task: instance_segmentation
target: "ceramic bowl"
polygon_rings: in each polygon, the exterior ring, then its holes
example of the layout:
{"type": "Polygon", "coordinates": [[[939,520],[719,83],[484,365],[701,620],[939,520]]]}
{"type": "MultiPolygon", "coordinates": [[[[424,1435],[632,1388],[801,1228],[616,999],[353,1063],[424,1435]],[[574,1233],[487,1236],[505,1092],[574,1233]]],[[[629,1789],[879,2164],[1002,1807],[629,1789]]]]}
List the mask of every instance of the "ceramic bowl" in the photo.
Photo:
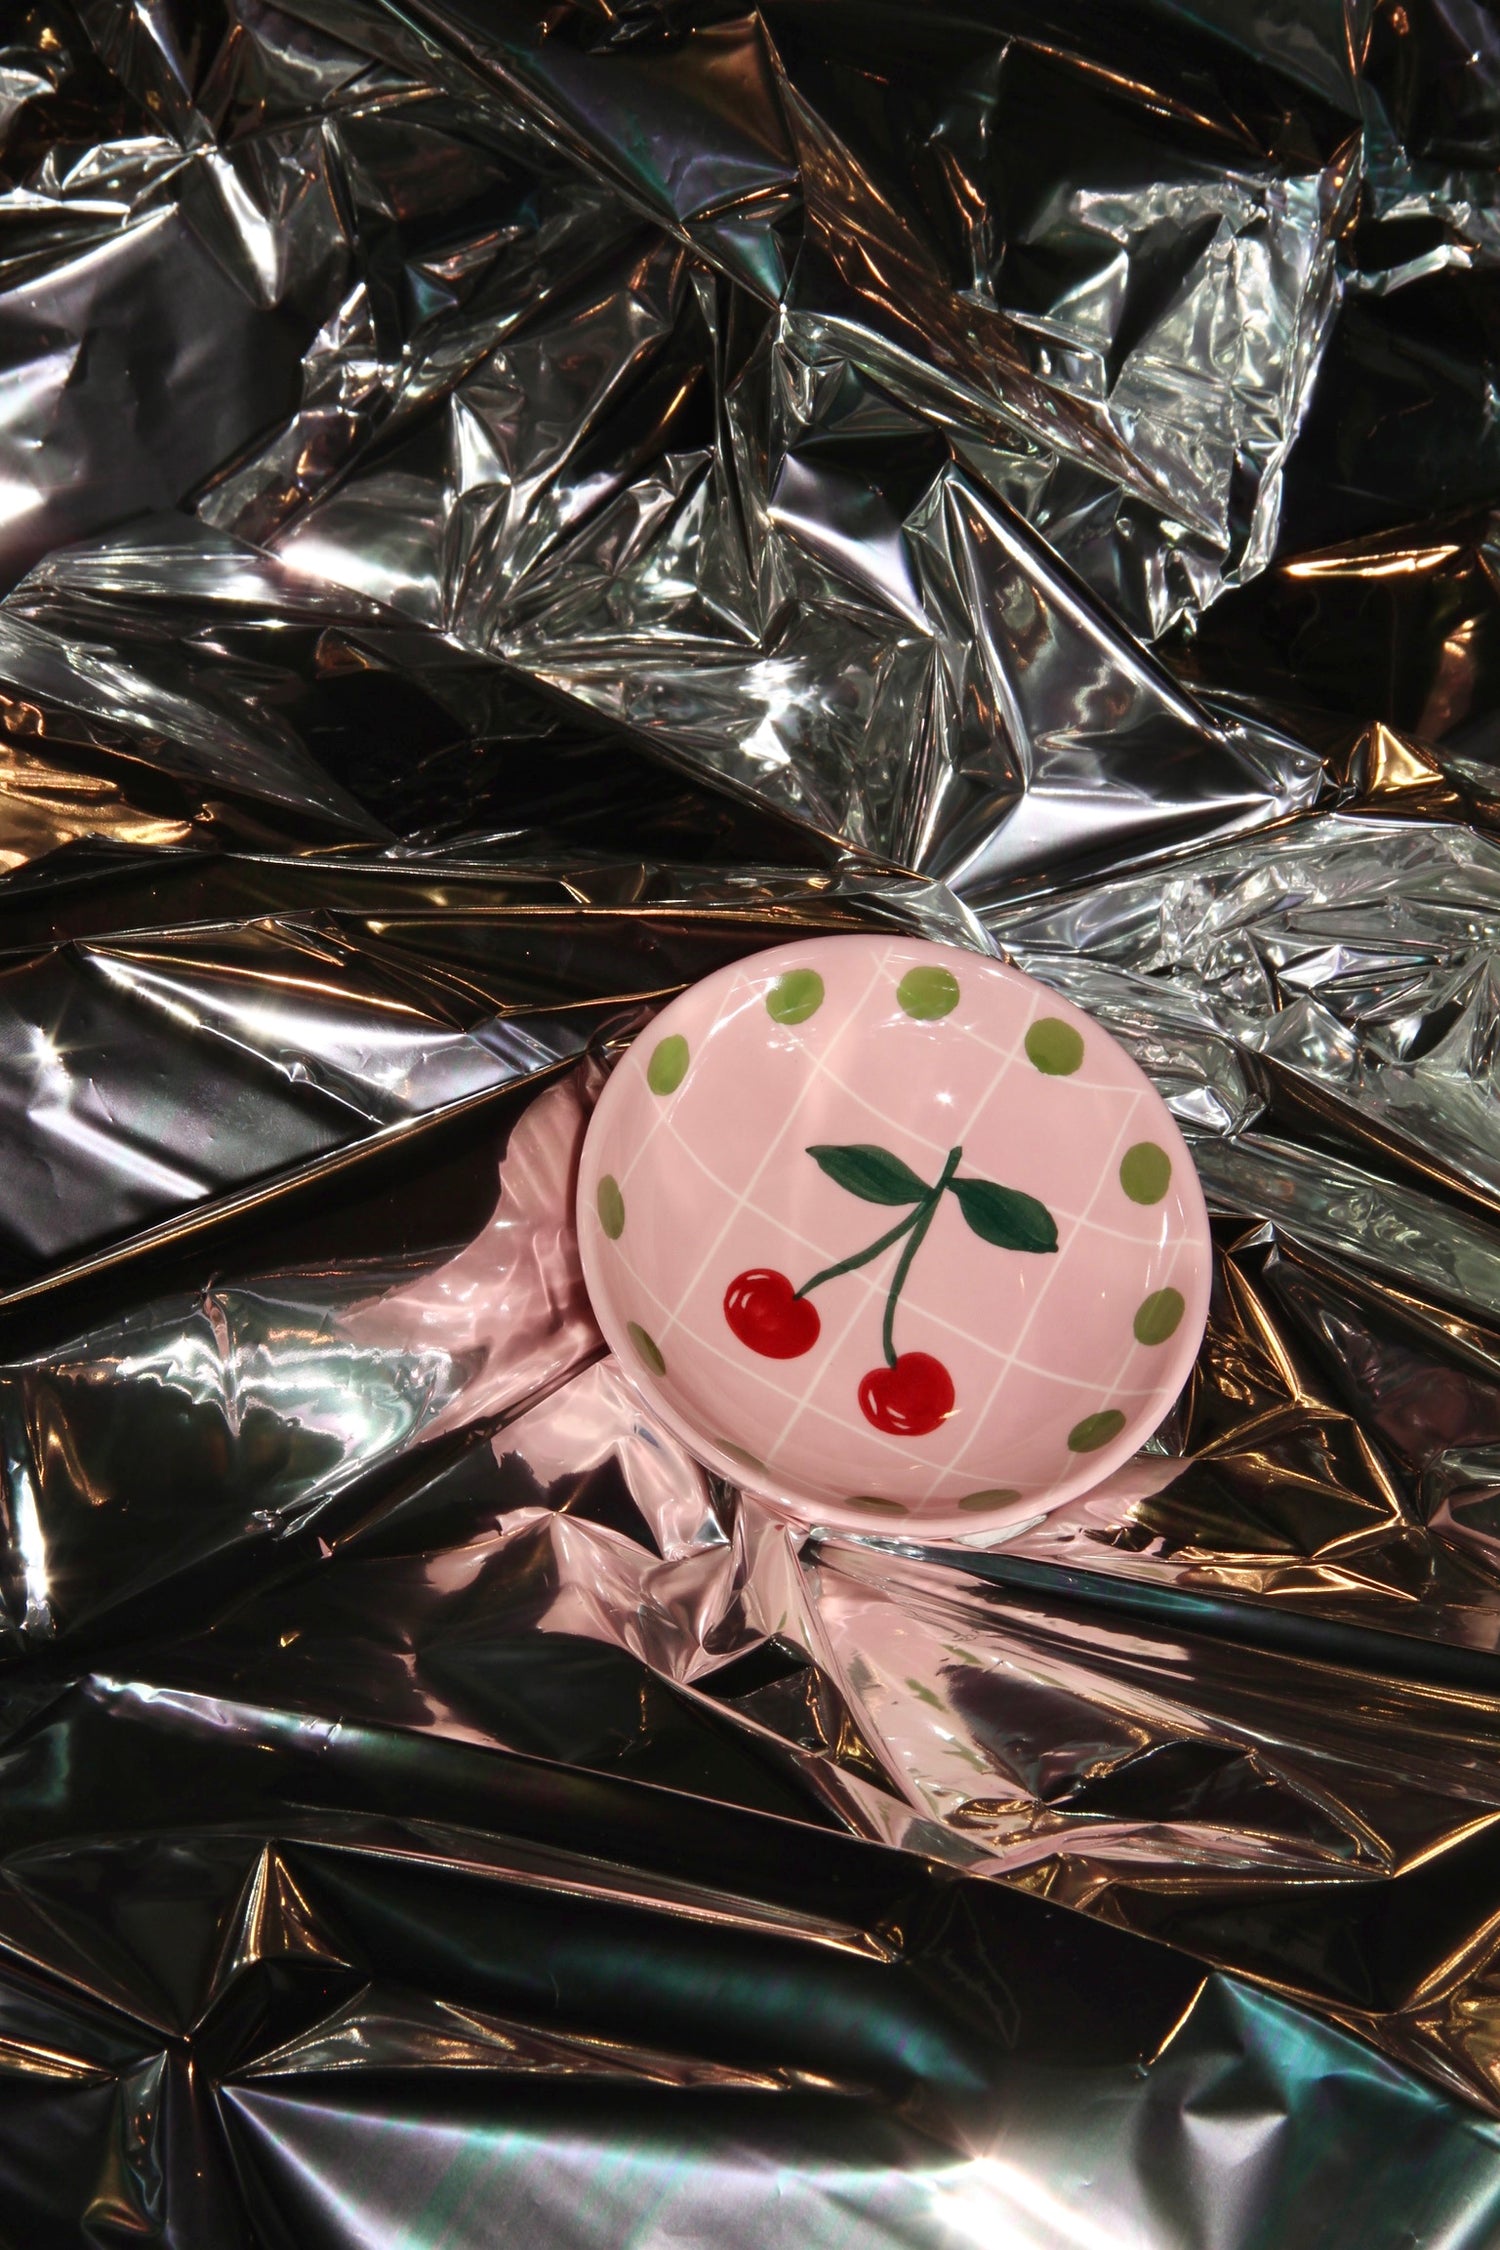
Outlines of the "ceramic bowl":
{"type": "Polygon", "coordinates": [[[813,939],[744,958],[672,1001],[617,1065],[593,1115],[581,1156],[578,1223],[584,1274],[600,1328],[648,1405],[701,1461],[805,1523],[950,1534],[1054,1506],[1098,1482],[1150,1437],[1189,1375],[1206,1321],[1211,1269],[1207,1216],[1191,1157],[1164,1103],[1128,1054],[1092,1019],[1019,971],[977,954],[890,934],[813,939]]]}

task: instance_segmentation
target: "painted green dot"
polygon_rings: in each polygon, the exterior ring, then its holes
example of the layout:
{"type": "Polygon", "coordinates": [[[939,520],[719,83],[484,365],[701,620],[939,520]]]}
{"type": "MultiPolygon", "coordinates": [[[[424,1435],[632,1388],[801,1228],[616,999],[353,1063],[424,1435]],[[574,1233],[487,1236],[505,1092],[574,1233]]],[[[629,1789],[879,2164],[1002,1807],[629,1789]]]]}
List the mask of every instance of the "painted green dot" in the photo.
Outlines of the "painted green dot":
{"type": "Polygon", "coordinates": [[[599,1181],[596,1193],[596,1204],[600,1223],[605,1234],[612,1241],[618,1240],[623,1233],[625,1224],[625,1208],[622,1192],[616,1179],[611,1175],[603,1175],[599,1181]]]}
{"type": "Polygon", "coordinates": [[[970,1512],[986,1512],[1013,1504],[1022,1498],[1021,1492],[1014,1488],[995,1488],[973,1492],[962,1497],[956,1503],[960,1510],[970,1512]]]}
{"type": "Polygon", "coordinates": [[[1069,1450],[1076,1453],[1085,1453],[1097,1450],[1111,1442],[1125,1426],[1126,1417],[1122,1411],[1112,1409],[1098,1412],[1079,1421],[1070,1431],[1067,1442],[1069,1450]]]}
{"type": "Polygon", "coordinates": [[[950,1013],[958,1003],[960,996],[958,981],[951,971],[942,966],[919,966],[908,970],[898,985],[897,996],[900,1006],[912,1018],[923,1021],[939,1019],[950,1013]]]}
{"type": "Polygon", "coordinates": [[[1045,1017],[1032,1023],[1025,1034],[1024,1045],[1028,1058],[1039,1071],[1047,1075],[1066,1076],[1077,1072],[1083,1060],[1084,1046],[1082,1035],[1074,1026],[1059,1018],[1045,1017]]]}
{"type": "Polygon", "coordinates": [[[1181,1293],[1173,1288],[1165,1288],[1148,1296],[1138,1308],[1133,1321],[1133,1332],[1138,1342],[1152,1346],[1162,1344],[1175,1333],[1183,1317],[1185,1304],[1181,1293]]]}
{"type": "Polygon", "coordinates": [[[825,998],[825,986],[822,978],[816,971],[808,969],[792,969],[781,975],[767,993],[765,1003],[768,1013],[777,1022],[790,1025],[803,1022],[815,1014],[825,998]]]}
{"type": "Polygon", "coordinates": [[[632,1343],[643,1364],[657,1377],[664,1377],[666,1373],[666,1363],[658,1346],[646,1330],[636,1322],[627,1322],[627,1329],[632,1343]]]}
{"type": "Polygon", "coordinates": [[[719,1450],[740,1465],[754,1472],[766,1473],[766,1464],[747,1450],[722,1438],[717,1441],[719,1450]]]}
{"type": "Polygon", "coordinates": [[[1171,1159],[1163,1148],[1152,1142],[1141,1142],[1126,1151],[1119,1168],[1120,1182],[1128,1197],[1143,1206],[1159,1203],[1167,1192],[1171,1176],[1171,1159]]]}
{"type": "Polygon", "coordinates": [[[647,1079],[650,1089],[659,1096],[670,1095],[680,1086],[687,1073],[690,1058],[687,1041],[681,1035],[670,1035],[657,1043],[650,1057],[647,1069],[647,1079]]]}
{"type": "Polygon", "coordinates": [[[910,1512],[905,1504],[888,1498],[866,1495],[855,1495],[847,1498],[845,1503],[848,1507],[886,1515],[905,1516],[910,1512]]]}

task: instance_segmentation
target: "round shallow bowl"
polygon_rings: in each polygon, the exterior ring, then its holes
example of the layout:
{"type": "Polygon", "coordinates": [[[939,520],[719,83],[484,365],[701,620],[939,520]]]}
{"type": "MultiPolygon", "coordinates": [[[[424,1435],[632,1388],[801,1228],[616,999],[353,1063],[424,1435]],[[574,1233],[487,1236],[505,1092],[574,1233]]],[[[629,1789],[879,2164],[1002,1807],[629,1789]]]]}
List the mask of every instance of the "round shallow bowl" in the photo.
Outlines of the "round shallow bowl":
{"type": "Polygon", "coordinates": [[[978,954],[898,936],[864,935],[811,940],[753,955],[710,976],[671,1003],[622,1059],[601,1096],[581,1154],[578,1220],[584,1274],[601,1330],[651,1409],[707,1465],[806,1523],[955,1534],[1060,1503],[1100,1481],[1148,1438],[1180,1392],[1206,1323],[1211,1267],[1207,1215],[1190,1155],[1166,1107],[1132,1059],[1098,1024],[1031,978],[978,954]]]}

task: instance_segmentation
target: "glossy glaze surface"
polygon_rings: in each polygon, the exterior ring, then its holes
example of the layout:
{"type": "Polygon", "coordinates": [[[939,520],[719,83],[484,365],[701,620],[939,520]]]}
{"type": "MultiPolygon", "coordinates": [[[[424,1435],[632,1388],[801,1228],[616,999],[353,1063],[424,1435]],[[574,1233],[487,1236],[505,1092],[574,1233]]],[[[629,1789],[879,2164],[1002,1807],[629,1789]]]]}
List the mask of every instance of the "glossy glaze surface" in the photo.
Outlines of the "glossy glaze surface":
{"type": "Polygon", "coordinates": [[[632,1047],[605,1089],[585,1144],[579,1188],[580,1246],[596,1316],[632,1378],[666,1420],[713,1464],[821,1521],[962,1527],[1051,1504],[1088,1488],[1135,1451],[1165,1414],[1191,1367],[1206,1316],[1210,1263],[1206,1215],[1192,1160],[1161,1098],[1108,1032],[1038,982],[994,960],[895,934],[804,941],[724,968],[674,1001],[632,1047]]]}

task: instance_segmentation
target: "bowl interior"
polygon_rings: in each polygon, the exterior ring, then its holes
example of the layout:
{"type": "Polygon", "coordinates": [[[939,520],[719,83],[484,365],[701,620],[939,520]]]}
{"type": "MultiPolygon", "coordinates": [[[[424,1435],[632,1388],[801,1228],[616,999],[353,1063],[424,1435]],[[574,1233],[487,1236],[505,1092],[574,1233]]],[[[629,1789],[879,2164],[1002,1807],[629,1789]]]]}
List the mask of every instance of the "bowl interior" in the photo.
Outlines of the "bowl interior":
{"type": "Polygon", "coordinates": [[[603,1333],[654,1410],[706,1463],[809,1520],[833,1524],[908,1523],[920,1536],[1054,1505],[1097,1482],[1143,1443],[1172,1404],[1194,1360],[1206,1316],[1211,1265],[1206,1213],[1190,1155],[1164,1103],[1126,1052],[1098,1024],[1034,980],[987,958],[897,935],[819,939],[749,956],[674,1000],[619,1063],[591,1120],[580,1167],[579,1232],[585,1275],[603,1333]]]}

